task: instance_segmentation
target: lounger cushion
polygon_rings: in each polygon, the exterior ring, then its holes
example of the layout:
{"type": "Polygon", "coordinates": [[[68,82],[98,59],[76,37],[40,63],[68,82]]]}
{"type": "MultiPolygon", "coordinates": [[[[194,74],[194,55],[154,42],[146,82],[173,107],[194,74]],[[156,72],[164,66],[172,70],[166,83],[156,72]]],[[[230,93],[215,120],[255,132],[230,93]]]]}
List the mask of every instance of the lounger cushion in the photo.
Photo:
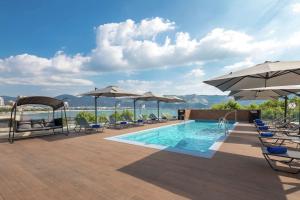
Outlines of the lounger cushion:
{"type": "Polygon", "coordinates": [[[53,121],[51,122],[46,122],[44,126],[47,127],[54,127],[55,125],[53,121]]]}
{"type": "Polygon", "coordinates": [[[91,128],[101,128],[101,125],[99,124],[93,124],[92,123],[91,128]]]}
{"type": "Polygon", "coordinates": [[[63,121],[62,118],[58,118],[54,119],[54,122],[55,126],[62,126],[63,125],[63,121]]]}
{"type": "Polygon", "coordinates": [[[258,126],[258,129],[261,130],[268,130],[269,129],[268,126],[258,126]]]}
{"type": "Polygon", "coordinates": [[[264,126],[266,125],[262,122],[256,122],[256,125],[260,126],[264,126]]]}
{"type": "Polygon", "coordinates": [[[272,154],[283,154],[287,153],[287,147],[279,146],[274,146],[270,147],[267,147],[267,151],[272,154]]]}
{"type": "Polygon", "coordinates": [[[260,119],[256,119],[253,121],[258,122],[264,122],[260,119]]]}
{"type": "Polygon", "coordinates": [[[36,124],[32,124],[32,128],[43,128],[45,126],[41,123],[34,123],[36,124]]]}
{"type": "Polygon", "coordinates": [[[123,125],[127,124],[127,122],[125,121],[121,121],[120,124],[123,125]]]}
{"type": "Polygon", "coordinates": [[[142,123],[144,121],[142,119],[138,119],[137,121],[138,123],[142,123]]]}
{"type": "Polygon", "coordinates": [[[18,129],[26,130],[27,129],[31,129],[31,123],[21,123],[18,125],[18,129]]]}
{"type": "Polygon", "coordinates": [[[271,132],[264,132],[260,134],[262,137],[272,137],[275,135],[271,132]]]}

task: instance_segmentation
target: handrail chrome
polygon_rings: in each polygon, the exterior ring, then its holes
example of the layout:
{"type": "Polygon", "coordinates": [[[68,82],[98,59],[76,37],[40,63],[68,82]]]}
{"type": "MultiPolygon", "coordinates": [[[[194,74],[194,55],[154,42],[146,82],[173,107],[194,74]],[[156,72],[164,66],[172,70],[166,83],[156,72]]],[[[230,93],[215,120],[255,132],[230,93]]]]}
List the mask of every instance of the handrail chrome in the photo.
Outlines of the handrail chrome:
{"type": "Polygon", "coordinates": [[[218,128],[224,128],[224,132],[226,136],[227,135],[229,130],[228,126],[229,122],[227,119],[227,118],[230,114],[234,112],[235,114],[235,121],[237,121],[237,112],[235,109],[234,111],[230,111],[225,114],[224,117],[219,118],[218,123],[218,128]]]}

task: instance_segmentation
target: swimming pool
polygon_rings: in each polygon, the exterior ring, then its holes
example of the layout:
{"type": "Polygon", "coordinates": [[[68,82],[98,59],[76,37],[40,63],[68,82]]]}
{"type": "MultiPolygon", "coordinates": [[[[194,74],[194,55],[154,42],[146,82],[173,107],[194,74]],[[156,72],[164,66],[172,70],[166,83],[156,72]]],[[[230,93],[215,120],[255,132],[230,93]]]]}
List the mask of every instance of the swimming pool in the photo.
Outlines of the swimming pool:
{"type": "MultiPolygon", "coordinates": [[[[105,138],[105,139],[137,145],[159,149],[196,156],[211,158],[224,140],[229,135],[224,133],[224,128],[220,128],[217,121],[194,121],[190,120],[182,123],[171,125],[164,126],[157,128],[149,129],[132,133],[120,135],[112,137],[105,138]]],[[[234,128],[234,122],[227,124],[229,132],[234,128]]]]}

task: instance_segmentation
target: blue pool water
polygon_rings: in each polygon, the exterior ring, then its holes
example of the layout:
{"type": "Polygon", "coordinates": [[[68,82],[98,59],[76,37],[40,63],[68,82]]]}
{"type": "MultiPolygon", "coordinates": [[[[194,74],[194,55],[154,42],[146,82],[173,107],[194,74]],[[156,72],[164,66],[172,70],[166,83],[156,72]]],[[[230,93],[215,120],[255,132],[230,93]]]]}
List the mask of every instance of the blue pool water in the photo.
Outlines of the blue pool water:
{"type": "MultiPolygon", "coordinates": [[[[106,138],[106,139],[149,147],[155,148],[162,149],[175,152],[210,158],[214,153],[217,149],[220,144],[226,137],[224,132],[224,128],[219,128],[217,121],[187,121],[187,122],[174,125],[165,126],[158,128],[145,130],[143,131],[106,138]]],[[[228,129],[231,130],[235,124],[232,123],[228,123],[228,129]]]]}

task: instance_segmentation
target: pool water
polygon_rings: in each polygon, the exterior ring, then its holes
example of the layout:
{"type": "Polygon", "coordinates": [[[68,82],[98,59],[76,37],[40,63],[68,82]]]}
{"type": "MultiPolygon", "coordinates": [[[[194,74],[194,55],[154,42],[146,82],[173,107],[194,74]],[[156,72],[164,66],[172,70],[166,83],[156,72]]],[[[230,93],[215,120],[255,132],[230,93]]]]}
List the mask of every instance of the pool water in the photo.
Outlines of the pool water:
{"type": "MultiPolygon", "coordinates": [[[[215,152],[222,142],[227,136],[225,133],[224,128],[220,128],[217,121],[189,121],[174,125],[170,125],[152,129],[117,136],[113,137],[105,138],[111,140],[149,147],[155,148],[162,149],[175,152],[188,154],[196,156],[211,158],[215,152]]],[[[228,130],[230,130],[235,126],[232,122],[227,125],[228,130]]]]}

